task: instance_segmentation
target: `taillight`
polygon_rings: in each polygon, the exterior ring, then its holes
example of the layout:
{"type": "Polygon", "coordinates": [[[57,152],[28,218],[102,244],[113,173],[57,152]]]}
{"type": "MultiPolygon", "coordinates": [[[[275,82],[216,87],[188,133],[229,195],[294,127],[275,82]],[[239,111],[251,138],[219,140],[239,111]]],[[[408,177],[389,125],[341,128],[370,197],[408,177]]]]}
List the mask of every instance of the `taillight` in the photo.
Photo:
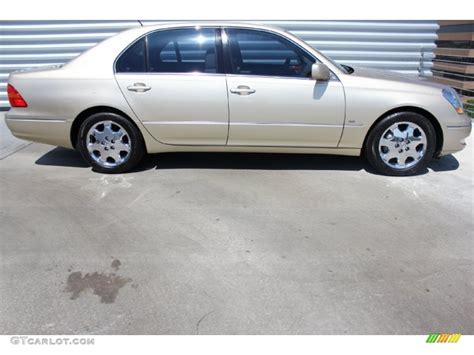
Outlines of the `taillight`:
{"type": "Polygon", "coordinates": [[[28,107],[28,105],[21,95],[12,85],[8,84],[7,89],[8,97],[11,107],[28,107]]]}

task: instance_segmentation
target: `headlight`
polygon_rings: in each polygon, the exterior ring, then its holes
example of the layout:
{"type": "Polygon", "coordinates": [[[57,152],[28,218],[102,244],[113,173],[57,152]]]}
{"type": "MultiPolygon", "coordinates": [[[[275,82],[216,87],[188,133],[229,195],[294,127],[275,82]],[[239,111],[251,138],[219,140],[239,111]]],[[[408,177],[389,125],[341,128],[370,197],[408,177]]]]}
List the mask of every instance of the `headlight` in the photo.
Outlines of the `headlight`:
{"type": "Polygon", "coordinates": [[[454,108],[458,114],[463,114],[464,112],[462,102],[458,94],[454,89],[450,88],[444,88],[442,91],[443,96],[454,108]]]}

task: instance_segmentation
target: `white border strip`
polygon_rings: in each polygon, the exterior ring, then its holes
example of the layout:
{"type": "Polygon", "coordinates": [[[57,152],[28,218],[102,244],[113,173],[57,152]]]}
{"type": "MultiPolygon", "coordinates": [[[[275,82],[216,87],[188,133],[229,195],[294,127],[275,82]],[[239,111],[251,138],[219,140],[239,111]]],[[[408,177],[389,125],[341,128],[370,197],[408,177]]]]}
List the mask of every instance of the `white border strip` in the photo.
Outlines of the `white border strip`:
{"type": "Polygon", "coordinates": [[[457,0],[451,3],[437,3],[427,0],[401,0],[385,2],[378,0],[348,0],[326,1],[302,0],[292,3],[285,0],[260,1],[250,0],[240,0],[236,2],[227,2],[223,0],[184,0],[167,1],[143,0],[137,2],[126,0],[103,1],[91,0],[74,0],[70,1],[58,0],[23,0],[20,2],[12,2],[3,4],[0,19],[5,20],[27,20],[104,19],[129,19],[195,20],[278,20],[286,19],[290,20],[346,20],[350,19],[367,20],[406,20],[461,19],[472,15],[472,0],[457,0]]]}
{"type": "MultiPolygon", "coordinates": [[[[281,354],[378,354],[390,355],[411,354],[471,354],[474,344],[474,336],[462,335],[457,343],[426,343],[427,335],[405,336],[257,336],[100,336],[87,335],[83,338],[94,338],[94,345],[12,345],[12,336],[0,336],[0,353],[12,355],[21,354],[38,354],[59,355],[84,353],[91,354],[162,354],[171,355],[178,354],[235,355],[268,354],[276,355],[281,354]]],[[[55,338],[55,336],[36,336],[34,338],[55,338]]],[[[58,338],[64,338],[69,336],[56,336],[58,338]]]]}

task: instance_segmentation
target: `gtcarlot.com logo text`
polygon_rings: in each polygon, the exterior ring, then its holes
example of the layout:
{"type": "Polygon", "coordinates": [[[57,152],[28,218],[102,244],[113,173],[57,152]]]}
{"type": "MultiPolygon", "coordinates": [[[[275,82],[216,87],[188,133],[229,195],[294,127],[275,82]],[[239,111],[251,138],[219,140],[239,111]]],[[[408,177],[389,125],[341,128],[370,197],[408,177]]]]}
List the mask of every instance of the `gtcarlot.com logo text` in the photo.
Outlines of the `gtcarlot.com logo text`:
{"type": "Polygon", "coordinates": [[[10,339],[11,344],[16,345],[95,345],[95,338],[76,337],[72,337],[60,336],[56,337],[52,336],[51,337],[27,336],[12,336],[10,339]]]}

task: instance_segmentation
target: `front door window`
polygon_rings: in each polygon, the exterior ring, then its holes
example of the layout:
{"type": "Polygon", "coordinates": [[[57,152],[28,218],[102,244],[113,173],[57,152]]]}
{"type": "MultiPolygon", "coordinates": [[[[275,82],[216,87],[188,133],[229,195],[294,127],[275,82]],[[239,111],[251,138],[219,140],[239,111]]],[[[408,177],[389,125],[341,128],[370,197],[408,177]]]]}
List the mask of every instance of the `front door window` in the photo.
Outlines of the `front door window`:
{"type": "Polygon", "coordinates": [[[233,74],[250,75],[309,78],[311,73],[311,67],[315,60],[297,46],[277,35],[261,31],[242,29],[233,29],[231,28],[226,30],[228,34],[228,42],[230,51],[232,72],[233,74]]]}

